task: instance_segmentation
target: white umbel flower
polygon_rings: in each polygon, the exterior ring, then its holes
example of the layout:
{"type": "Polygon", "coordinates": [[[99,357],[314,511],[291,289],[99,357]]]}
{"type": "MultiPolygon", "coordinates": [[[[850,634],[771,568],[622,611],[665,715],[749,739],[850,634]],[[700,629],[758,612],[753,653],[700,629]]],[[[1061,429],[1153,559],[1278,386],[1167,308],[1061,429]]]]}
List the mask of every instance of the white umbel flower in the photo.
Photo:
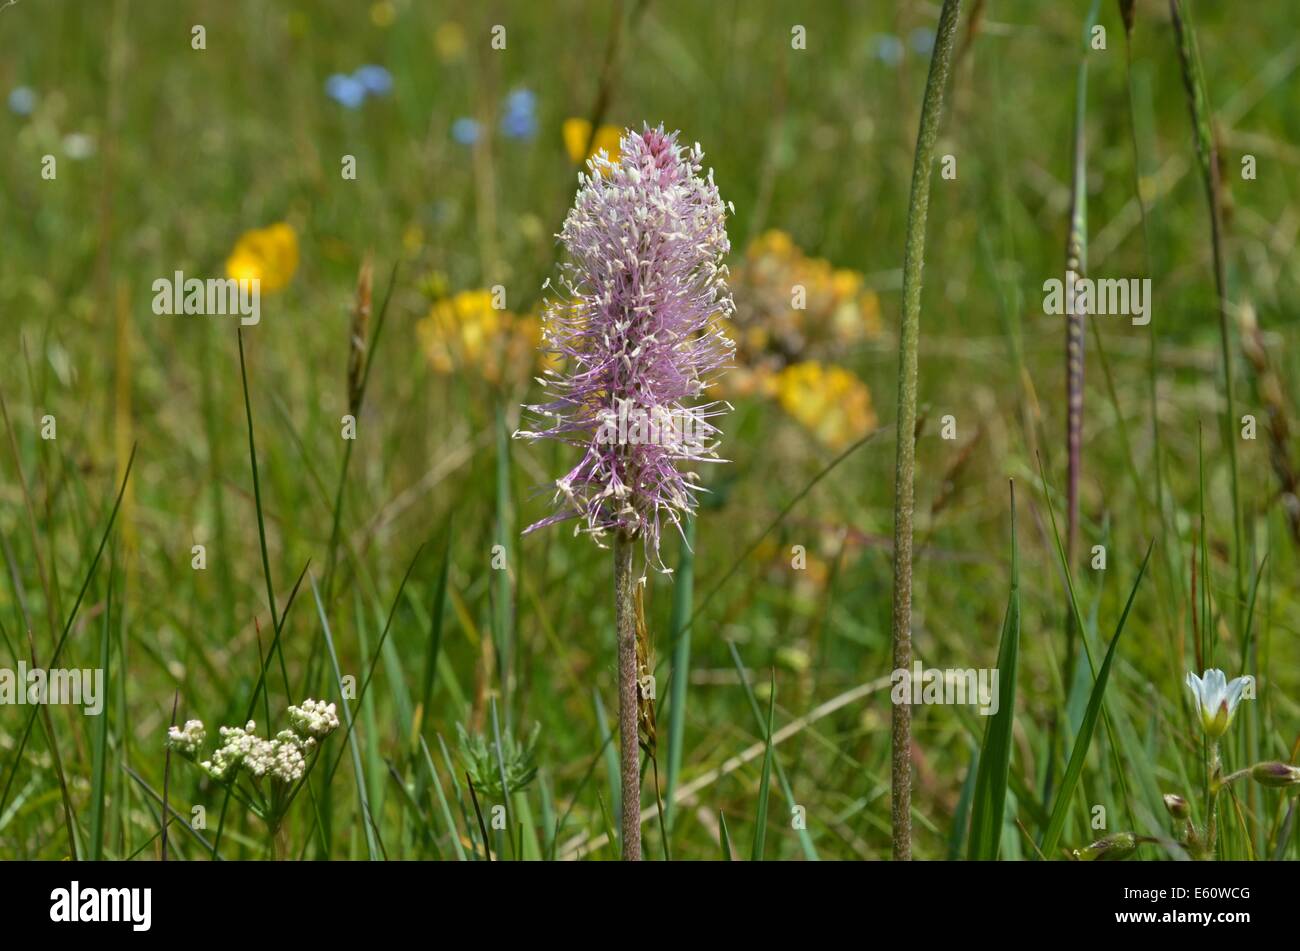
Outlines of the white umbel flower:
{"type": "Polygon", "coordinates": [[[219,780],[227,778],[255,750],[256,745],[263,742],[255,734],[256,725],[254,720],[249,720],[244,728],[222,726],[219,731],[224,744],[214,752],[212,759],[200,764],[201,768],[213,778],[219,780]]]}
{"type": "Polygon", "coordinates": [[[254,737],[251,747],[244,759],[244,765],[255,778],[261,778],[273,769],[279,744],[275,741],[269,741],[254,737]]]}
{"type": "MultiPolygon", "coordinates": [[[[256,736],[256,722],[251,720],[243,727],[220,727],[221,744],[209,758],[197,764],[209,777],[220,782],[233,782],[241,766],[254,781],[266,777],[290,786],[299,782],[306,773],[308,760],[318,749],[318,739],[327,736],[340,726],[335,704],[308,698],[299,706],[289,706],[288,711],[292,729],[281,730],[272,740],[256,736]]],[[[197,750],[207,735],[200,720],[191,720],[181,729],[170,727],[167,745],[190,758],[197,758],[197,750]]]]}
{"type": "Polygon", "coordinates": [[[180,729],[174,725],[169,727],[166,742],[168,747],[186,756],[193,756],[206,738],[206,731],[201,720],[192,719],[185,722],[184,727],[180,729]]]}
{"type": "Polygon", "coordinates": [[[1247,675],[1228,681],[1223,671],[1218,669],[1209,669],[1201,677],[1189,672],[1185,681],[1193,693],[1204,730],[1209,739],[1217,739],[1227,731],[1237,707],[1243,697],[1248,686],[1253,687],[1254,679],[1247,675]]]}
{"type": "Polygon", "coordinates": [[[305,753],[315,746],[315,740],[310,737],[304,739],[288,729],[280,732],[271,743],[274,751],[270,772],[273,777],[287,784],[295,783],[304,775],[306,768],[305,753]]]}
{"type": "Polygon", "coordinates": [[[288,711],[290,722],[296,731],[310,737],[325,737],[338,728],[339,722],[335,704],[308,698],[299,706],[289,706],[288,711]]]}

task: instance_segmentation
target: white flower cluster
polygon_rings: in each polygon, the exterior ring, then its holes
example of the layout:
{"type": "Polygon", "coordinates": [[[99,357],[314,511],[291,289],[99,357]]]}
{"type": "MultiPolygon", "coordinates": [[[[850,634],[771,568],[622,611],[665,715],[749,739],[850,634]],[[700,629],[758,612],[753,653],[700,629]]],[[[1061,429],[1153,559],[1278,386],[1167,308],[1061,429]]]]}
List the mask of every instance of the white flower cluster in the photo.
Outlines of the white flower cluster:
{"type": "MultiPolygon", "coordinates": [[[[305,775],[308,757],[315,751],[319,739],[327,736],[339,726],[335,704],[308,698],[299,706],[289,706],[288,712],[292,729],[281,730],[273,739],[267,740],[256,735],[256,722],[251,720],[243,727],[220,727],[221,744],[209,758],[199,763],[200,769],[217,781],[230,781],[242,765],[255,778],[269,777],[286,784],[296,783],[305,775]]],[[[167,746],[193,758],[207,735],[201,720],[189,720],[181,730],[172,725],[167,734],[167,746]]]]}
{"type": "Polygon", "coordinates": [[[167,738],[168,747],[184,755],[193,756],[206,738],[206,730],[201,720],[188,720],[181,729],[173,725],[169,727],[167,738]]]}
{"type": "Polygon", "coordinates": [[[215,751],[211,760],[203,761],[199,766],[214,779],[223,780],[229,775],[254,752],[256,745],[262,742],[254,733],[256,726],[255,721],[250,720],[243,729],[236,727],[220,727],[219,732],[224,742],[222,746],[215,751]]]}
{"type": "Polygon", "coordinates": [[[339,727],[335,704],[318,701],[308,698],[299,706],[289,706],[288,711],[290,721],[294,729],[311,737],[325,737],[339,727]]]}
{"type": "Polygon", "coordinates": [[[306,768],[305,754],[315,747],[314,737],[303,738],[290,730],[283,730],[273,739],[268,741],[257,738],[243,762],[253,776],[259,778],[268,774],[273,778],[288,784],[298,781],[304,775],[306,768]]]}

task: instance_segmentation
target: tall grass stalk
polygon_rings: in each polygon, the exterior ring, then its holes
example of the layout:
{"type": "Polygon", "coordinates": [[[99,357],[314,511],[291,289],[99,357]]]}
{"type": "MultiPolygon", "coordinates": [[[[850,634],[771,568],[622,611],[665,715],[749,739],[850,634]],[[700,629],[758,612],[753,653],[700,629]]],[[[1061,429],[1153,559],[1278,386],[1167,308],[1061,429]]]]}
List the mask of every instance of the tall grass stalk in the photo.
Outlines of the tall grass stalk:
{"type": "MultiPolygon", "coordinates": [[[[1081,467],[1085,358],[1085,317],[1075,301],[1067,320],[1066,346],[1068,479],[1067,488],[1067,552],[1072,560],[1077,547],[1078,525],[1078,492],[1081,467]]],[[[1095,1],[1085,24],[1083,49],[1078,67],[1074,131],[1070,222],[1066,248],[1066,271],[1084,279],[1087,271],[1087,162],[1086,131],[1088,52],[1087,38],[1096,19],[1099,3],[1095,1]]],[[[1067,668],[1071,665],[1073,648],[1071,632],[1067,668]]]]}
{"type": "MultiPolygon", "coordinates": [[[[56,667],[90,585],[111,533],[125,494],[136,454],[136,446],[133,445],[123,474],[115,501],[95,554],[90,563],[80,590],[47,665],[50,669],[56,667]]],[[[5,784],[0,793],[0,816],[4,815],[4,808],[7,803],[33,727],[39,713],[44,707],[38,704],[28,716],[16,750],[8,762],[5,770],[6,776],[5,784]]]]}
{"type": "MultiPolygon", "coordinates": [[[[894,523],[894,556],[892,632],[894,669],[911,669],[911,635],[912,553],[919,314],[930,182],[945,87],[949,73],[961,0],[945,0],[940,18],[925,91],[913,169],[904,262],[902,323],[900,333],[894,523]]],[[[911,859],[911,733],[910,708],[906,703],[893,705],[891,723],[892,747],[891,815],[894,859],[911,859]]]]}
{"type": "MultiPolygon", "coordinates": [[[[348,386],[349,413],[359,419],[369,381],[373,363],[373,355],[378,345],[398,275],[400,261],[393,265],[384,298],[375,323],[373,336],[368,340],[363,339],[365,330],[361,319],[362,305],[359,290],[349,349],[348,386]]],[[[330,539],[328,544],[326,567],[323,587],[326,603],[331,601],[341,530],[343,504],[354,440],[345,440],[344,453],[333,507],[330,539]]],[[[369,317],[369,278],[364,277],[360,280],[365,283],[365,318],[369,317]]],[[[369,271],[368,261],[362,275],[369,271]]]]}
{"type": "Polygon", "coordinates": [[[1225,412],[1222,431],[1229,457],[1231,484],[1235,581],[1233,607],[1235,633],[1240,637],[1243,631],[1243,613],[1246,597],[1243,529],[1239,487],[1239,471],[1236,442],[1234,435],[1235,419],[1230,321],[1227,295],[1218,157],[1210,125],[1210,110],[1199,53],[1192,25],[1185,15],[1182,0],[1170,0],[1171,17],[1176,31],[1181,68],[1191,116],[1195,144],[1210,217],[1210,231],[1225,392],[1225,412]]]}

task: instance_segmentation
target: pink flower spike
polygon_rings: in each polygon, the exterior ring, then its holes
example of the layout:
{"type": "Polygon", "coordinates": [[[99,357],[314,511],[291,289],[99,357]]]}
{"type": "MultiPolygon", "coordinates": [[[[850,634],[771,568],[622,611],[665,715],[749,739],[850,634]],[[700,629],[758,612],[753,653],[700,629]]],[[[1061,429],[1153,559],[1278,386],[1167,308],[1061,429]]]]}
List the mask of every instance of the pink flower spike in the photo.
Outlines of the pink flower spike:
{"type": "Polygon", "coordinates": [[[681,463],[718,462],[718,431],[711,420],[732,408],[726,402],[705,400],[708,388],[731,361],[734,345],[720,327],[735,309],[728,290],[726,211],[710,171],[702,176],[699,144],[688,150],[677,144],[677,134],[645,126],[641,132],[626,131],[620,143],[620,161],[612,163],[601,153],[591,159],[559,237],[567,253],[558,282],[564,298],[547,301],[543,349],[561,358],[563,371],[549,371],[543,383],[549,401],[525,406],[532,429],[515,432],[516,438],[561,440],[584,451],[578,464],[555,482],[555,512],[524,532],[576,517],[599,543],[606,532],[621,531],[643,540],[647,561],[666,573],[658,550],[664,521],[681,530],[681,516],[694,513],[701,488],[697,472],[680,470],[681,463]]]}

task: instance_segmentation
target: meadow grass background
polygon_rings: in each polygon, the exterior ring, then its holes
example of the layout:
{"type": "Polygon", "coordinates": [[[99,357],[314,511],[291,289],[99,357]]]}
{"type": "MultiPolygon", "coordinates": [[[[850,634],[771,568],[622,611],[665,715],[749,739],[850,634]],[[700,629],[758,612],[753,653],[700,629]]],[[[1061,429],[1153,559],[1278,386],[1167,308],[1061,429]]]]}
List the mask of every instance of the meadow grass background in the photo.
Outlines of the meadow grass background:
{"type": "MultiPolygon", "coordinates": [[[[735,853],[748,857],[766,798],[764,858],[876,858],[889,855],[889,642],[896,348],[908,182],[937,3],[704,3],[168,3],[24,0],[0,10],[0,92],[34,90],[31,114],[0,109],[0,367],[8,421],[0,449],[1,665],[50,657],[93,561],[134,445],[135,461],[112,531],[70,628],[59,666],[108,667],[105,716],[52,706],[18,755],[33,707],[0,707],[0,858],[156,857],[169,720],[237,724],[255,698],[259,728],[306,695],[340,701],[323,631],[327,619],[341,671],[369,684],[293,807],[275,854],[338,858],[481,856],[456,733],[526,735],[537,723],[536,777],[511,799],[509,834],[491,833],[493,855],[617,857],[603,837],[617,825],[615,649],[610,555],[564,528],[519,537],[547,508],[546,484],[573,464],[565,450],[510,441],[530,375],[486,380],[471,363],[437,373],[416,330],[438,296],[503,284],[512,313],[535,313],[577,179],[561,123],[593,113],[611,31],[623,23],[604,122],[663,124],[702,144],[726,200],[736,263],[754,238],[778,228],[808,254],[857,273],[879,306],[881,330],[829,355],[869,387],[881,429],[806,491],[839,454],[763,395],[737,397],[690,564],[672,581],[652,575],[646,604],[666,700],[675,629],[693,613],[682,739],[670,841],[673,858],[717,858],[722,815],[735,853]],[[254,692],[273,637],[234,319],[154,316],[151,283],[161,276],[218,276],[241,233],[283,220],[297,231],[301,260],[287,288],[263,297],[261,324],[242,331],[269,571],[284,626],[262,698],[254,692]],[[358,268],[373,256],[375,314],[398,267],[344,486],[338,569],[319,610],[342,460],[350,316],[358,268]],[[326,78],[369,62],[391,71],[393,90],[349,110],[326,94],[326,78]],[[511,140],[498,132],[503,99],[518,88],[536,94],[536,136],[511,140]],[[776,771],[764,796],[762,738],[771,682],[775,688],[776,771]],[[457,118],[477,117],[484,139],[468,148],[451,134],[457,118]],[[206,545],[208,569],[191,570],[191,545],[206,545]],[[493,24],[507,27],[507,49],[489,48],[493,24]],[[491,569],[493,544],[505,545],[508,571],[491,569]],[[342,155],[357,157],[356,181],[339,176],[342,155]],[[807,28],[807,50],[790,49],[794,23],[807,28]],[[58,440],[40,439],[43,415],[56,417],[58,440]],[[43,155],[57,156],[57,179],[41,179],[43,155]],[[792,569],[792,546],[806,547],[810,568],[792,569]],[[806,835],[791,827],[792,805],[806,810],[806,835]],[[192,25],[205,25],[206,50],[191,49],[192,25]]],[[[1183,679],[1208,616],[1219,667],[1260,678],[1223,751],[1228,769],[1291,755],[1300,734],[1297,555],[1269,455],[1268,406],[1295,410],[1300,46],[1287,5],[1192,4],[1223,166],[1230,299],[1253,305],[1279,386],[1270,405],[1234,337],[1238,411],[1259,417],[1260,438],[1238,443],[1253,649],[1236,621],[1232,520],[1208,219],[1167,6],[1139,2],[1130,88],[1117,5],[1101,5],[1108,48],[1089,53],[1087,182],[1090,274],[1154,279],[1152,325],[1100,317],[1089,331],[1079,550],[1106,545],[1106,571],[1075,562],[1079,603],[1094,650],[1108,642],[1149,541],[1156,543],[1106,689],[1107,729],[1098,729],[1061,842],[1074,848],[1111,831],[1167,834],[1161,792],[1200,797],[1202,748],[1183,679]],[[1130,93],[1148,221],[1145,239],[1135,198],[1130,93]],[[1241,154],[1257,156],[1258,179],[1241,180],[1241,154]],[[1088,825],[1095,804],[1106,807],[1105,832],[1088,825]]],[[[1042,281],[1063,275],[1083,3],[990,2],[964,14],[939,152],[957,157],[956,180],[934,180],[922,311],[914,625],[916,654],[930,667],[992,667],[1010,583],[1009,478],[1017,484],[1022,632],[1004,857],[1032,856],[1092,682],[1064,683],[1067,600],[1038,460],[1064,533],[1064,319],[1042,314],[1042,281]],[[940,438],[943,415],[956,416],[957,440],[940,438]]],[[[963,855],[965,807],[984,721],[964,707],[915,708],[914,834],[918,858],[963,855]]],[[[1297,855],[1284,794],[1237,786],[1219,812],[1222,856],[1297,855]]],[[[222,791],[173,756],[166,794],[183,819],[204,805],[207,829],[170,828],[170,855],[203,859],[216,834],[222,791]]],[[[231,802],[219,845],[225,858],[271,855],[260,825],[231,802]]],[[[667,780],[669,719],[661,705],[659,777],[667,780]]],[[[647,857],[664,854],[657,820],[644,824],[647,857]]],[[[664,558],[681,567],[683,546],[669,537],[664,558]]]]}

